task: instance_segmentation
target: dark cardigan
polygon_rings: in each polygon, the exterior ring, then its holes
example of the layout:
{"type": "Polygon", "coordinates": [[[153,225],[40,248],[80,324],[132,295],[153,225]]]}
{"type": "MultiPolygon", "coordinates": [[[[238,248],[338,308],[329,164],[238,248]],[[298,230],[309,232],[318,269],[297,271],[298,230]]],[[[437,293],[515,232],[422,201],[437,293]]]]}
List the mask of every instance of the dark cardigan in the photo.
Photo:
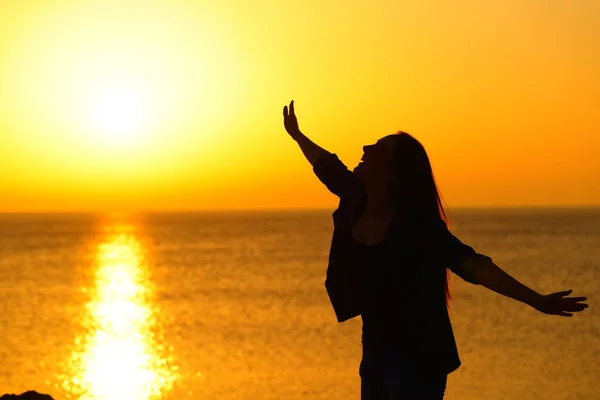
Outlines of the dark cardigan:
{"type": "MultiPolygon", "coordinates": [[[[444,288],[447,268],[466,281],[477,285],[472,269],[478,262],[464,264],[467,258],[488,258],[463,243],[448,231],[445,221],[438,219],[433,221],[417,220],[405,216],[394,218],[385,236],[393,268],[393,277],[398,314],[389,316],[393,318],[402,315],[402,325],[407,328],[403,336],[408,342],[406,347],[414,358],[415,367],[431,371],[450,373],[461,365],[445,301],[444,288]]],[[[315,164],[313,169],[317,177],[329,190],[340,198],[339,206],[333,213],[334,230],[331,244],[325,285],[338,322],[343,322],[361,314],[361,284],[360,275],[367,267],[357,261],[349,250],[352,226],[360,217],[367,203],[367,196],[363,185],[356,177],[339,159],[336,154],[330,154],[315,164]]]]}

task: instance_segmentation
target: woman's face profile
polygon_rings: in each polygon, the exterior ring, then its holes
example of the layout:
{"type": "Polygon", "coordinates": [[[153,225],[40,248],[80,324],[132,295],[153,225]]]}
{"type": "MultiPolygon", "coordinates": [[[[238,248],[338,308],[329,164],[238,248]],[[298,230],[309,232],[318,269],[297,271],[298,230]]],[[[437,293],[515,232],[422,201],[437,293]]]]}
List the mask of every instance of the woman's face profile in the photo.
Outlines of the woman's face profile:
{"type": "Polygon", "coordinates": [[[398,135],[389,135],[379,139],[376,143],[363,146],[363,155],[359,164],[355,167],[353,171],[363,184],[367,186],[375,184],[384,184],[390,181],[392,177],[392,172],[391,168],[394,150],[398,144],[398,135]]]}

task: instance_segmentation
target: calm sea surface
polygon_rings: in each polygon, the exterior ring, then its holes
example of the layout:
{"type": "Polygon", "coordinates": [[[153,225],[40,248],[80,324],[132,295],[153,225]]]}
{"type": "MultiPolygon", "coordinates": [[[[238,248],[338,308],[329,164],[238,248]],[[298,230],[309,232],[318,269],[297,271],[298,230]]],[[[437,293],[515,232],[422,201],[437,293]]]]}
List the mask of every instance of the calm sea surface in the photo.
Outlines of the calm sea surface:
{"type": "MultiPolygon", "coordinates": [[[[51,395],[56,399],[115,400],[184,399],[359,399],[360,318],[338,325],[323,286],[332,229],[331,211],[309,212],[254,212],[93,216],[89,215],[0,215],[0,393],[20,393],[31,388],[51,395]]],[[[575,295],[589,295],[589,309],[571,319],[544,315],[522,304],[454,277],[452,321],[463,365],[448,378],[447,400],[566,399],[600,399],[600,305],[596,296],[600,290],[600,209],[593,210],[453,210],[452,229],[461,240],[493,258],[495,262],[521,281],[542,292],[573,289],[575,295]]]]}

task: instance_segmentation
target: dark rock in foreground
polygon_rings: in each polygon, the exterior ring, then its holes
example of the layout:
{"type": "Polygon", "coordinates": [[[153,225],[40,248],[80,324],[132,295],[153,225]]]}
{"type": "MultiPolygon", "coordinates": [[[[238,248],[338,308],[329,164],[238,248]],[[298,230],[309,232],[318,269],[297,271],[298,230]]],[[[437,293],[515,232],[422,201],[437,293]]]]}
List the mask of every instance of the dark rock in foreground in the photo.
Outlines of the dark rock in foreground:
{"type": "Polygon", "coordinates": [[[7,394],[0,397],[0,400],[52,400],[54,399],[50,396],[45,394],[41,394],[34,391],[28,391],[20,395],[8,394],[7,394]]]}

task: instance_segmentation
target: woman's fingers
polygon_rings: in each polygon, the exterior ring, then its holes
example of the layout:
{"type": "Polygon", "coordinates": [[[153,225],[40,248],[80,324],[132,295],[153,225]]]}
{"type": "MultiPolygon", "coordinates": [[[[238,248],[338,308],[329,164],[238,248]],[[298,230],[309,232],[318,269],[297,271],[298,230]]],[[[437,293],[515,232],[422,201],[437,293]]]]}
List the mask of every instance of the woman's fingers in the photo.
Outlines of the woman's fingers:
{"type": "Polygon", "coordinates": [[[289,116],[293,116],[295,111],[294,110],[294,101],[292,100],[289,105],[289,109],[288,111],[288,106],[284,106],[283,110],[283,114],[284,118],[288,118],[289,116]]]}
{"type": "Polygon", "coordinates": [[[292,100],[289,105],[283,107],[284,126],[287,132],[293,137],[294,137],[299,133],[299,129],[297,119],[294,113],[294,101],[292,100]]]}
{"type": "Polygon", "coordinates": [[[568,291],[563,291],[554,293],[552,294],[553,296],[562,297],[569,295],[572,291],[573,290],[566,290],[568,291]]]}
{"type": "Polygon", "coordinates": [[[567,317],[571,317],[574,315],[569,313],[563,312],[561,312],[557,315],[567,317]]]}
{"type": "Polygon", "coordinates": [[[564,304],[562,308],[567,311],[581,311],[588,307],[588,305],[587,304],[577,303],[566,303],[568,304],[564,304]]]}
{"type": "Polygon", "coordinates": [[[587,298],[585,297],[576,297],[574,298],[560,298],[559,305],[561,313],[568,312],[578,312],[583,310],[589,307],[589,305],[584,303],[579,303],[587,298]]]}

